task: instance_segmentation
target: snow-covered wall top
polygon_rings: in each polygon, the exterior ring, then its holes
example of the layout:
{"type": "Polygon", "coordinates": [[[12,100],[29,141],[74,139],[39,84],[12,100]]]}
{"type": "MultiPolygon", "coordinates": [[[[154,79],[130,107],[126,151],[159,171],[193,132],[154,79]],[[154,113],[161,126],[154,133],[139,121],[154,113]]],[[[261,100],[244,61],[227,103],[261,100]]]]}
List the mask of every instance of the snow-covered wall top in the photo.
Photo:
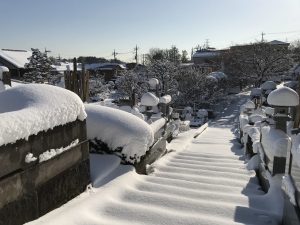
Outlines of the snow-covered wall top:
{"type": "Polygon", "coordinates": [[[269,126],[265,126],[261,128],[262,137],[261,142],[264,149],[266,155],[267,155],[272,161],[274,156],[279,157],[286,157],[287,153],[287,149],[290,147],[291,143],[290,138],[283,131],[273,128],[269,126]]]}
{"type": "Polygon", "coordinates": [[[275,82],[271,81],[268,81],[264,82],[261,86],[261,88],[264,90],[272,90],[276,89],[277,86],[275,82]]]}
{"type": "Polygon", "coordinates": [[[3,92],[0,92],[0,146],[10,143],[13,143],[20,139],[26,139],[31,135],[36,134],[41,131],[45,131],[53,128],[56,126],[62,125],[76,120],[77,118],[83,121],[86,117],[84,106],[80,98],[73,92],[57,87],[44,84],[29,84],[25,85],[20,85],[10,88],[3,92]]]}
{"type": "Polygon", "coordinates": [[[149,92],[148,92],[144,94],[143,95],[141,99],[141,105],[148,106],[156,106],[159,102],[159,98],[157,97],[153,94],[149,92]]]}
{"type": "Polygon", "coordinates": [[[121,110],[103,106],[87,104],[86,106],[87,118],[87,133],[88,139],[92,140],[96,138],[102,141],[107,144],[110,149],[114,150],[119,147],[123,147],[122,152],[126,157],[126,161],[131,161],[131,158],[135,157],[139,160],[141,156],[145,155],[146,152],[153,143],[154,139],[154,134],[151,126],[144,121],[135,116],[131,114],[121,110]]]}
{"type": "Polygon", "coordinates": [[[167,104],[170,103],[172,99],[170,95],[166,95],[161,97],[160,96],[159,103],[167,104]]]}
{"type": "Polygon", "coordinates": [[[267,101],[269,105],[280,106],[297,106],[299,103],[299,96],[296,91],[292,90],[291,88],[285,87],[281,87],[271,92],[268,96],[267,101]]]}

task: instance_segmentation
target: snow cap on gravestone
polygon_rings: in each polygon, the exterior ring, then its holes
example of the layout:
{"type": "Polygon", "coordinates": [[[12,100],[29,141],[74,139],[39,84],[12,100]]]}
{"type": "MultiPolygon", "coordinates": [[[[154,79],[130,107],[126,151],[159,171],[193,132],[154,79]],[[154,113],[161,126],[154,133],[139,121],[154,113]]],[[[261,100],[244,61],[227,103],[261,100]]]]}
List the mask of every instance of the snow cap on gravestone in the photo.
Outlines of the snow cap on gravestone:
{"type": "Polygon", "coordinates": [[[267,81],[265,82],[261,85],[261,89],[266,90],[264,91],[268,90],[272,90],[276,89],[277,86],[275,82],[271,81],[267,81]]]}
{"type": "Polygon", "coordinates": [[[148,106],[154,106],[158,105],[159,102],[159,98],[157,97],[153,94],[149,92],[148,92],[144,94],[143,95],[141,99],[141,105],[148,106]]]}
{"type": "Polygon", "coordinates": [[[286,87],[282,87],[275,90],[270,93],[267,99],[267,101],[269,105],[278,106],[284,106],[288,107],[297,106],[299,103],[299,96],[297,93],[297,92],[290,88],[286,87]]]}
{"type": "Polygon", "coordinates": [[[244,108],[247,109],[255,109],[255,105],[253,101],[249,100],[244,104],[244,108]]]}
{"type": "Polygon", "coordinates": [[[8,68],[4,66],[0,66],[0,80],[4,79],[3,78],[3,72],[9,72],[9,69],[8,68]]]}
{"type": "Polygon", "coordinates": [[[154,90],[154,88],[155,90],[158,84],[159,84],[159,80],[155,78],[151,78],[151,80],[150,78],[148,82],[150,86],[150,89],[154,90]]]}

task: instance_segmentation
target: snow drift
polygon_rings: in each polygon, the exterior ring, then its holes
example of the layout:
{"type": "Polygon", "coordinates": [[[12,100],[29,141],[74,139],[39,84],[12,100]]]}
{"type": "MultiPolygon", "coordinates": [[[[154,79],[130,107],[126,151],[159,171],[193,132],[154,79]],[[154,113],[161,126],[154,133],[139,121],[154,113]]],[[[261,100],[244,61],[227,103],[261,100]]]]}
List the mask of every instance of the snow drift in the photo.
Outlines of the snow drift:
{"type": "Polygon", "coordinates": [[[86,115],[82,101],[76,94],[70,91],[57,87],[44,84],[29,84],[25,85],[21,85],[13,87],[0,93],[0,146],[10,143],[13,143],[20,139],[27,139],[31,135],[36,134],[41,131],[45,131],[66,123],[75,121],[77,119],[82,120],[86,119],[86,115]]]}

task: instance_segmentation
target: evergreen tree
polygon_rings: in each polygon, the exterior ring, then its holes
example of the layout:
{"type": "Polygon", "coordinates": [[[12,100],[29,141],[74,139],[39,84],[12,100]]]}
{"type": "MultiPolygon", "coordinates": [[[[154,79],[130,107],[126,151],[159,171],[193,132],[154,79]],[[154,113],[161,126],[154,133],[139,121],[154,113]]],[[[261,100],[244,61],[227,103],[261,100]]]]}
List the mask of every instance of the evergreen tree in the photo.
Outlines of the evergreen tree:
{"type": "Polygon", "coordinates": [[[40,52],[40,50],[36,48],[32,48],[32,55],[29,59],[29,63],[25,64],[25,69],[27,69],[30,71],[23,75],[23,79],[27,82],[31,82],[40,83],[50,82],[51,78],[51,61],[47,56],[46,52],[44,53],[40,52]]]}

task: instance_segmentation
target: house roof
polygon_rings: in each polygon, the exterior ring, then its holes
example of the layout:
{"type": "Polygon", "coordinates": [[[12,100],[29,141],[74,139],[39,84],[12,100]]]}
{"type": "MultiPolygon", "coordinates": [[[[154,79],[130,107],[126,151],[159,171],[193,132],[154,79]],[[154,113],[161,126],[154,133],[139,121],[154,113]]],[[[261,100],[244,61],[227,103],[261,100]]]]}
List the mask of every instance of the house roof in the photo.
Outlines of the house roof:
{"type": "Polygon", "coordinates": [[[24,68],[25,64],[29,62],[28,58],[32,56],[32,52],[31,51],[23,50],[4,49],[3,49],[1,49],[0,52],[0,57],[4,59],[12,64],[18,68],[24,68]]]}
{"type": "Polygon", "coordinates": [[[192,57],[195,58],[214,58],[220,56],[220,52],[216,51],[206,51],[200,50],[202,51],[198,51],[194,54],[193,55],[192,57]]]}
{"type": "Polygon", "coordinates": [[[277,45],[289,45],[289,43],[276,40],[274,40],[267,43],[270,43],[268,44],[277,45]]]}

